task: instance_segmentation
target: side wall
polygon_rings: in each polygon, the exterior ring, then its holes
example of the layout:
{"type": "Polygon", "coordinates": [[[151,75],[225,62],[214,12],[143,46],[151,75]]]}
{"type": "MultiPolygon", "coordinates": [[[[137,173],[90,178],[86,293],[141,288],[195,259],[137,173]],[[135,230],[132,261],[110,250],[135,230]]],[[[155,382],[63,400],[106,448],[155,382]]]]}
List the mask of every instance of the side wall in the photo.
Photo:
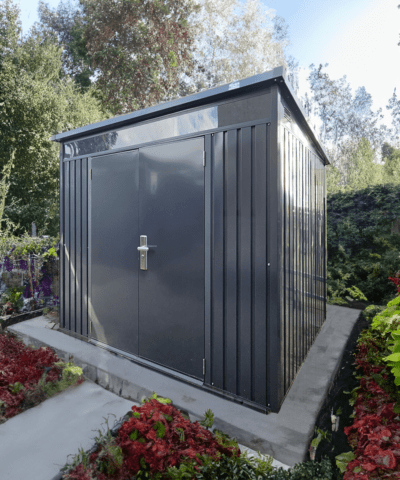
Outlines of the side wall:
{"type": "Polygon", "coordinates": [[[281,217],[282,227],[281,248],[282,255],[281,273],[281,356],[280,387],[281,395],[286,395],[298,372],[326,317],[326,220],[325,167],[323,162],[286,108],[279,128],[281,169],[280,173],[282,206],[281,217]]]}

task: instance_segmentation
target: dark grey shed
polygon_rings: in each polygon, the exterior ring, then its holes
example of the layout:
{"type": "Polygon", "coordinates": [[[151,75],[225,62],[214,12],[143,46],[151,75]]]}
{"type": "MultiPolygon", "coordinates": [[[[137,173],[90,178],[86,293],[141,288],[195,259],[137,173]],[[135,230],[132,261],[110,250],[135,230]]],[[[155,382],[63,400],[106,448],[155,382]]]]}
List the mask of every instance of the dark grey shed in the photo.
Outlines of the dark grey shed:
{"type": "Polygon", "coordinates": [[[283,67],[265,73],[169,102],[56,135],[51,139],[61,143],[60,176],[60,224],[61,236],[60,311],[61,327],[66,332],[162,372],[258,410],[277,412],[326,317],[326,210],[325,167],[329,161],[287,79],[283,67]]]}

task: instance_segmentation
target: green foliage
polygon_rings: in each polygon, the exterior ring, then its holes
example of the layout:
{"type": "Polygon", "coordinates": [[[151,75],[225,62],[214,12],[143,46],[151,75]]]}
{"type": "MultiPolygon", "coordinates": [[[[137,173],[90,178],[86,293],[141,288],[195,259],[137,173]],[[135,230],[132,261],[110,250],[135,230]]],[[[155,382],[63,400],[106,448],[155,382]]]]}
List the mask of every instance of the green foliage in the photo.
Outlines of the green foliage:
{"type": "Polygon", "coordinates": [[[397,306],[400,305],[400,295],[396,297],[387,304],[387,307],[397,306]]]}
{"type": "Polygon", "coordinates": [[[281,467],[275,470],[271,473],[263,476],[257,477],[257,480],[271,479],[272,480],[303,480],[307,479],[318,480],[335,480],[335,475],[334,468],[329,458],[325,457],[319,462],[310,461],[299,463],[289,470],[285,470],[281,467]]]}
{"type": "Polygon", "coordinates": [[[388,304],[386,309],[380,312],[373,318],[371,326],[371,330],[376,330],[381,336],[385,336],[392,331],[396,330],[397,325],[400,321],[400,304],[396,303],[390,305],[388,304]]]}
{"type": "Polygon", "coordinates": [[[316,427],[315,430],[315,432],[317,435],[318,436],[311,441],[311,446],[314,446],[312,447],[317,448],[320,442],[324,439],[328,441],[331,441],[331,435],[316,427]]]}
{"type": "Polygon", "coordinates": [[[42,254],[43,258],[47,259],[51,257],[53,257],[57,258],[57,254],[55,249],[56,248],[52,247],[47,251],[42,254]]]}
{"type": "Polygon", "coordinates": [[[387,144],[386,143],[387,147],[387,151],[385,156],[383,156],[384,164],[383,171],[384,169],[385,176],[388,182],[396,183],[396,184],[400,183],[400,150],[393,147],[387,144]]]}
{"type": "Polygon", "coordinates": [[[348,288],[357,287],[369,301],[375,304],[386,304],[396,293],[396,288],[388,278],[400,269],[400,235],[390,232],[396,219],[400,217],[400,191],[396,185],[387,184],[375,186],[353,192],[332,194],[328,196],[327,205],[327,221],[328,255],[327,288],[328,298],[338,297],[346,298],[348,288]]]}
{"type": "Polygon", "coordinates": [[[51,235],[56,235],[59,228],[59,201],[58,197],[59,183],[59,146],[49,139],[53,134],[101,120],[105,117],[98,101],[93,97],[91,89],[82,93],[70,79],[62,74],[62,49],[53,43],[52,39],[33,29],[27,37],[22,37],[19,22],[19,11],[10,0],[0,3],[0,25],[4,25],[0,37],[0,47],[2,51],[0,62],[0,112],[1,124],[0,147],[0,170],[13,161],[13,166],[9,175],[9,187],[4,210],[5,216],[15,223],[21,224],[15,233],[20,234],[29,229],[34,220],[39,230],[51,235]]]}
{"type": "Polygon", "coordinates": [[[362,138],[359,142],[355,150],[351,154],[348,159],[346,182],[344,191],[350,192],[367,188],[373,185],[378,185],[383,183],[383,173],[382,166],[374,162],[375,153],[371,146],[370,142],[366,138],[362,138]]]}
{"type": "Polygon", "coordinates": [[[356,300],[368,301],[364,294],[362,293],[360,289],[353,285],[352,287],[346,289],[349,293],[352,298],[356,300]]]}
{"type": "Polygon", "coordinates": [[[327,300],[328,304],[335,305],[348,305],[348,302],[345,300],[339,297],[335,297],[329,297],[327,300]]]}
{"type": "Polygon", "coordinates": [[[153,399],[154,399],[164,404],[170,404],[172,403],[171,399],[157,396],[156,392],[152,392],[154,393],[147,399],[143,399],[141,403],[145,403],[153,399]]]}
{"type": "MultiPolygon", "coordinates": [[[[391,370],[395,378],[394,381],[395,385],[398,386],[400,385],[400,330],[390,332],[393,339],[393,342],[388,345],[389,348],[392,352],[392,354],[384,358],[384,361],[388,362],[388,366],[391,367],[391,370]]],[[[400,324],[400,315],[394,315],[392,318],[397,316],[398,324],[400,324]]]]}
{"type": "MultiPolygon", "coordinates": [[[[400,295],[387,304],[387,308],[382,311],[378,312],[372,321],[371,328],[368,332],[363,333],[358,341],[362,341],[366,338],[372,338],[377,334],[383,343],[385,353],[382,357],[372,350],[368,351],[368,361],[372,364],[378,365],[386,361],[394,376],[394,382],[396,386],[400,385],[400,295]],[[392,355],[386,355],[391,351],[392,355]]],[[[375,377],[378,385],[382,385],[382,378],[375,377]]]]}
{"type": "Polygon", "coordinates": [[[159,103],[164,97],[178,92],[181,74],[185,71],[189,76],[194,67],[194,63],[191,54],[193,39],[193,31],[186,24],[185,20],[196,7],[192,0],[172,0],[160,2],[146,2],[132,1],[116,2],[112,0],[80,0],[76,6],[61,3],[55,12],[45,5],[40,5],[41,28],[43,32],[48,32],[59,44],[64,46],[63,71],[72,75],[75,80],[83,89],[96,88],[96,95],[115,114],[125,113],[159,103]],[[90,88],[90,76],[96,73],[96,80],[90,88]]]}
{"type": "Polygon", "coordinates": [[[49,382],[45,384],[45,376],[42,380],[43,380],[41,384],[48,397],[63,391],[73,384],[82,377],[83,373],[80,367],[76,366],[72,363],[67,363],[60,361],[53,364],[62,370],[62,379],[55,383],[49,382]]]}
{"type": "Polygon", "coordinates": [[[221,479],[223,478],[233,480],[257,480],[267,478],[268,474],[272,473],[272,458],[266,461],[255,458],[249,458],[245,456],[235,457],[228,457],[224,455],[218,460],[205,463],[200,469],[200,473],[195,472],[195,478],[199,480],[208,480],[221,479]]]}
{"type": "Polygon", "coordinates": [[[20,311],[23,306],[23,293],[25,289],[25,287],[14,287],[12,288],[8,287],[1,297],[1,300],[3,304],[10,303],[14,309],[18,312],[20,311]]]}
{"type": "Polygon", "coordinates": [[[19,382],[15,382],[17,383],[11,384],[9,385],[9,389],[12,394],[16,394],[19,393],[20,390],[24,389],[24,386],[19,382]]]}
{"type": "Polygon", "coordinates": [[[122,466],[123,462],[123,453],[121,447],[113,444],[113,440],[107,444],[106,448],[101,451],[97,459],[99,467],[99,471],[109,476],[114,475],[117,470],[122,466]]]}
{"type": "Polygon", "coordinates": [[[339,469],[342,474],[346,471],[348,463],[349,463],[356,458],[356,456],[353,451],[349,451],[341,454],[335,457],[336,463],[336,465],[339,469]]]}
{"type": "Polygon", "coordinates": [[[198,423],[208,429],[211,428],[212,428],[214,421],[214,413],[210,410],[212,409],[207,409],[205,413],[205,419],[198,423]]]}
{"type": "Polygon", "coordinates": [[[369,321],[373,321],[371,320],[378,314],[384,310],[385,308],[384,306],[374,305],[368,305],[362,312],[362,314],[365,319],[369,321]]]}

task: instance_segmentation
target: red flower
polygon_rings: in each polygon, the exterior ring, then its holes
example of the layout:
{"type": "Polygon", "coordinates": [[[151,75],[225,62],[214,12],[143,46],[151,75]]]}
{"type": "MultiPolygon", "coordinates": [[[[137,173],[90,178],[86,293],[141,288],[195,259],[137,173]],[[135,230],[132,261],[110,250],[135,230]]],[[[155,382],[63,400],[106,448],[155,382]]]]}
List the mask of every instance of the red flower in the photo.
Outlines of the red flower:
{"type": "Polygon", "coordinates": [[[207,455],[217,460],[222,454],[230,456],[237,453],[234,448],[227,448],[220,445],[211,432],[200,426],[198,422],[192,423],[183,417],[177,409],[170,405],[166,405],[155,400],[151,400],[140,407],[133,406],[132,410],[135,415],[122,425],[117,436],[117,443],[122,449],[124,456],[124,465],[129,473],[136,474],[142,467],[140,462],[144,460],[151,472],[164,472],[168,466],[179,466],[184,459],[191,459],[201,466],[202,462],[199,456],[207,455]]]}

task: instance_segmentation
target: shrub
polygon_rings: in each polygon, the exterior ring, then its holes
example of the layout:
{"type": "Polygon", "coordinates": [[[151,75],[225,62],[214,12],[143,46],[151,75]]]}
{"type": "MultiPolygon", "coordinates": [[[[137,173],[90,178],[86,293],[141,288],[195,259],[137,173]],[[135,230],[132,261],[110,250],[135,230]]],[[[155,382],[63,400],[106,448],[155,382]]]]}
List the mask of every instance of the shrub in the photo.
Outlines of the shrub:
{"type": "Polygon", "coordinates": [[[348,288],[355,286],[371,303],[384,305],[396,294],[396,286],[387,278],[394,276],[396,272],[400,270],[400,235],[391,232],[391,228],[395,220],[400,218],[400,191],[397,185],[387,184],[374,186],[362,190],[345,193],[338,193],[329,195],[327,201],[327,236],[328,252],[327,290],[329,298],[336,297],[345,298],[348,293],[348,288]]]}

